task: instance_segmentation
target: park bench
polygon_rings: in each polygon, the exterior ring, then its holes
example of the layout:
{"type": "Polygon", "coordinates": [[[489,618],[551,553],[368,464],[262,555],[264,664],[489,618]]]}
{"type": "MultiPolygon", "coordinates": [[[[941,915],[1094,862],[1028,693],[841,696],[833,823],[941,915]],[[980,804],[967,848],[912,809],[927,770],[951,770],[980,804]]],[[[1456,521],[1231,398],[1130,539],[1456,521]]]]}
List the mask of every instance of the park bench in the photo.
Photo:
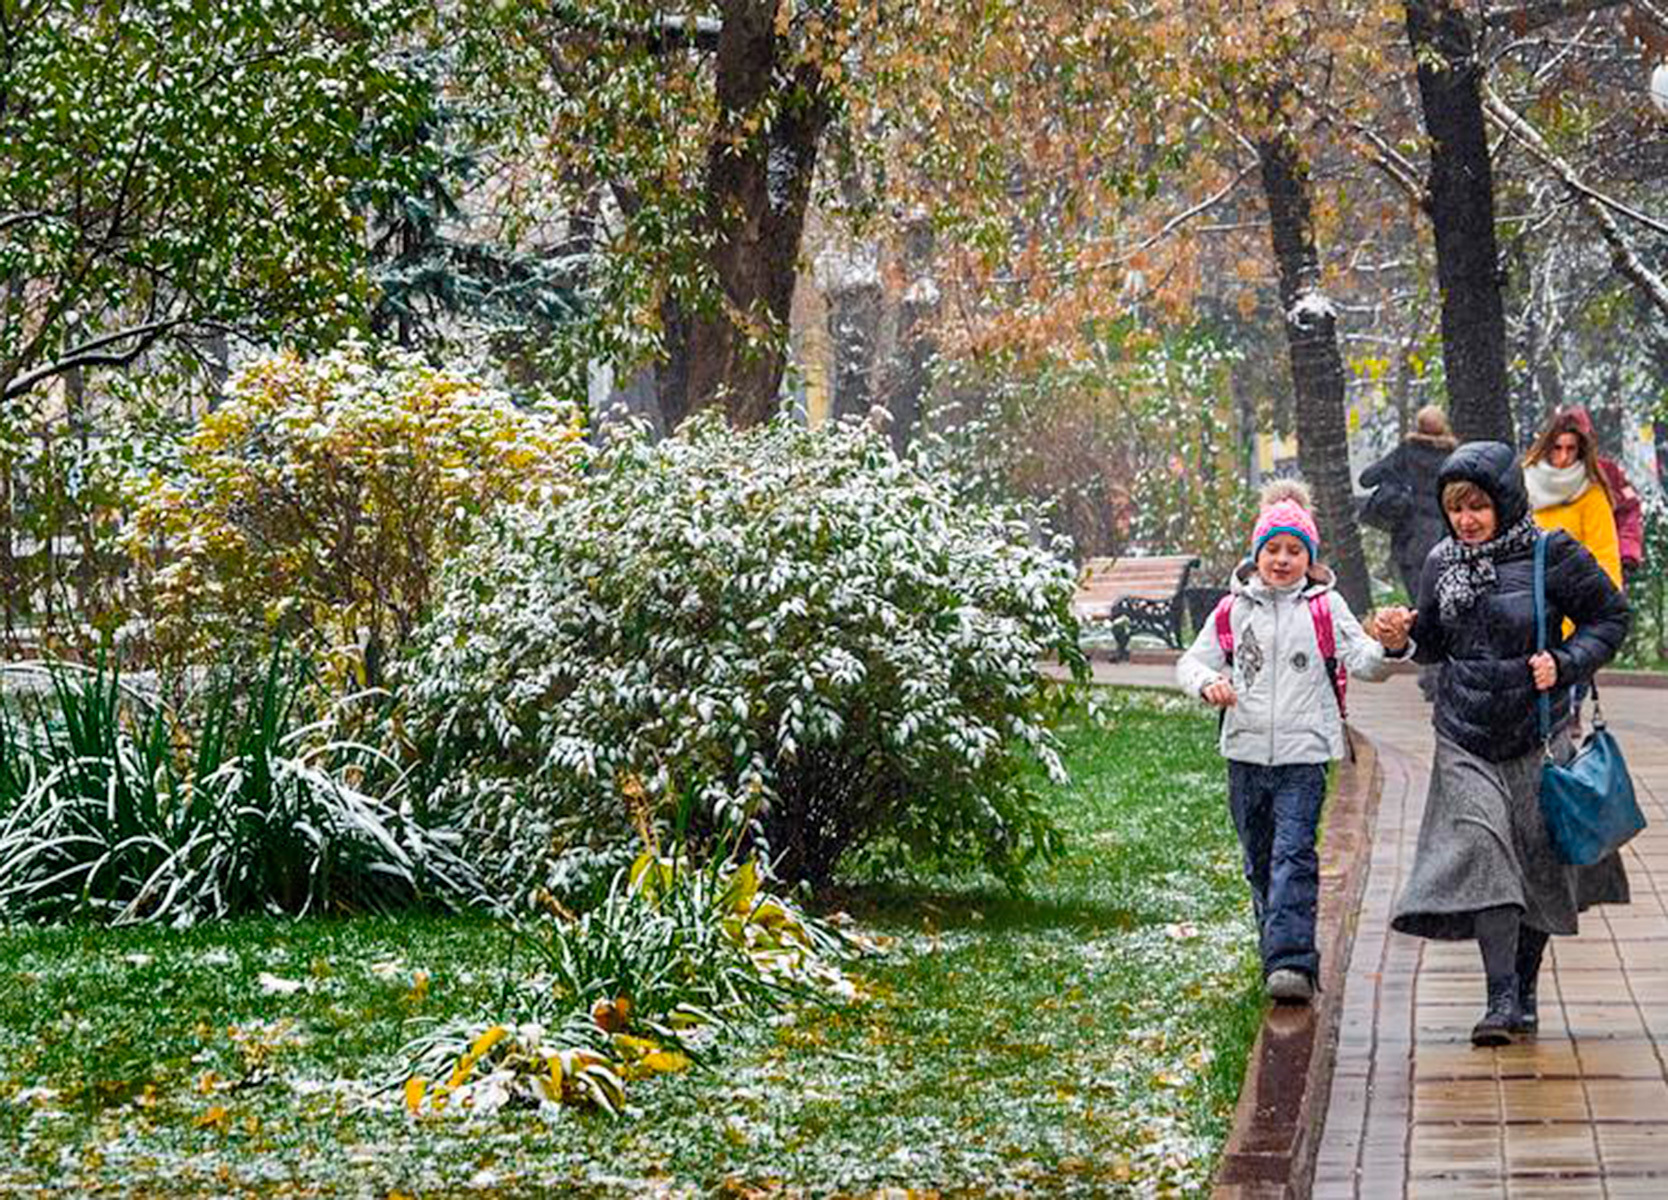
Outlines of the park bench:
{"type": "Polygon", "coordinates": [[[1072,608],[1084,624],[1108,626],[1117,642],[1117,657],[1127,659],[1129,639],[1136,633],[1147,633],[1178,649],[1182,647],[1183,615],[1187,611],[1188,591],[1189,575],[1200,564],[1197,556],[1181,555],[1149,556],[1125,555],[1116,558],[1091,558],[1084,564],[1072,608]]]}

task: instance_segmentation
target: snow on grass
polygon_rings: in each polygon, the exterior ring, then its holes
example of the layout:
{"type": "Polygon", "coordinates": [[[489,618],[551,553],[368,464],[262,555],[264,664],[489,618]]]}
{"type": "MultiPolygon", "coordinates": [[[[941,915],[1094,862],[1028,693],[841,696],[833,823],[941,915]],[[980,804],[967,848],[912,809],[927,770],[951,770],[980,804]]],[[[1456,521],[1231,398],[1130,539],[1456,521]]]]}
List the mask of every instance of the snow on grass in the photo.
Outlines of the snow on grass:
{"type": "Polygon", "coordinates": [[[414,1119],[399,1096],[400,1051],[416,1026],[489,1012],[530,967],[492,922],[473,916],[299,922],[253,921],[189,930],[7,929],[0,939],[0,1134],[17,1152],[0,1160],[0,1192],[96,1187],[139,1194],[514,1194],[544,1190],[579,1196],[702,1196],[728,1186],[811,1196],[911,1188],[978,1196],[1199,1194],[1221,1148],[1260,1009],[1251,926],[1209,720],[1191,705],[1115,696],[1065,733],[1075,781],[1053,793],[1071,845],[1020,897],[989,880],[867,884],[839,897],[866,930],[895,939],[891,953],[855,964],[866,998],[843,1006],[810,1005],[714,1040],[707,1069],[634,1082],[625,1120],[559,1107],[414,1119]],[[303,985],[290,991],[262,989],[262,975],[303,985]]]}

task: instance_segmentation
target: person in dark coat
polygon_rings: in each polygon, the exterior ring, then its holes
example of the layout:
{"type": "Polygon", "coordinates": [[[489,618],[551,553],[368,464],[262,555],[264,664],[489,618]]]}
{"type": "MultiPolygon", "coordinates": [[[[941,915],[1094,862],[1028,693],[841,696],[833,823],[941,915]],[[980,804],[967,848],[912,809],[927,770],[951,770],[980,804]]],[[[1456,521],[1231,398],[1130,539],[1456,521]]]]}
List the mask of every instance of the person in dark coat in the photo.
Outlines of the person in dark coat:
{"type": "MultiPolygon", "coordinates": [[[[1410,601],[1417,598],[1421,571],[1431,549],[1448,534],[1436,484],[1439,468],[1457,444],[1445,415],[1437,406],[1424,406],[1416,415],[1413,430],[1394,450],[1365,469],[1359,478],[1363,489],[1389,488],[1388,514],[1394,521],[1390,525],[1392,560],[1410,601]]],[[[1420,670],[1419,686],[1427,701],[1435,700],[1440,666],[1427,666],[1420,670]]]]}
{"type": "Polygon", "coordinates": [[[1476,1045],[1500,1045],[1537,1030],[1536,983],[1548,936],[1576,934],[1579,912],[1594,903],[1627,903],[1628,880],[1616,854],[1587,869],[1564,865],[1554,854],[1539,808],[1539,773],[1544,750],[1537,717],[1538,693],[1549,692],[1553,722],[1552,753],[1569,757],[1570,685],[1587,682],[1624,642],[1631,616],[1626,600],[1588,550],[1562,530],[1547,533],[1546,601],[1548,650],[1537,653],[1533,595],[1534,549],[1541,532],[1531,516],[1524,478],[1513,449],[1500,442],[1474,442],[1459,446],[1438,471],[1438,487],[1450,536],[1433,548],[1422,570],[1416,612],[1388,611],[1381,620],[1407,623],[1418,661],[1445,663],[1434,713],[1436,747],[1429,792],[1412,868],[1391,920],[1394,930],[1428,938],[1478,940],[1487,979],[1487,1008],[1471,1035],[1476,1045]]]}
{"type": "Polygon", "coordinates": [[[1442,409],[1428,405],[1417,412],[1414,430],[1390,453],[1365,469],[1360,476],[1360,486],[1370,491],[1384,485],[1406,493],[1409,502],[1400,507],[1403,514],[1390,529],[1392,559],[1410,600],[1417,597],[1421,570],[1431,549],[1449,533],[1441,510],[1436,482],[1440,467],[1457,444],[1442,409]]]}

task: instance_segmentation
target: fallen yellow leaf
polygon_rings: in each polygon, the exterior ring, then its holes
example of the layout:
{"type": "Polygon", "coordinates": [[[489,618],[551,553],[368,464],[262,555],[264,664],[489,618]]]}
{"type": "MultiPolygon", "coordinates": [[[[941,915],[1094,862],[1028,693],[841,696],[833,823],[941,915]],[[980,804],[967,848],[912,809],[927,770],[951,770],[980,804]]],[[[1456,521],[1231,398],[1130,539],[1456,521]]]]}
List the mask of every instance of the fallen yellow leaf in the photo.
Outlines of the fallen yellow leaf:
{"type": "Polygon", "coordinates": [[[478,1060],[499,1041],[507,1035],[507,1029],[501,1025],[494,1025],[478,1036],[470,1047],[469,1056],[474,1059],[478,1060]]]}
{"type": "Polygon", "coordinates": [[[615,1047],[623,1052],[641,1057],[652,1053],[660,1048],[658,1043],[650,1039],[624,1034],[615,1034],[613,1040],[615,1047]]]}
{"type": "Polygon", "coordinates": [[[642,1059],[640,1066],[653,1071],[663,1073],[675,1073],[687,1069],[691,1064],[691,1060],[683,1052],[662,1050],[649,1054],[642,1059]]]}

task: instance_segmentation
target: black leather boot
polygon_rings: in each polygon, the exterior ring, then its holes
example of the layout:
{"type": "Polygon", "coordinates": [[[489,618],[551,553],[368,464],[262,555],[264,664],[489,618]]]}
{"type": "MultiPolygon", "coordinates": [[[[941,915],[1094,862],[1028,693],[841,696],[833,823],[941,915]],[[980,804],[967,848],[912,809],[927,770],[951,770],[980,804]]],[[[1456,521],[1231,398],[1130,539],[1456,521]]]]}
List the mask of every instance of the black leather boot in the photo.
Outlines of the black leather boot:
{"type": "Polygon", "coordinates": [[[1507,1045],[1513,1043],[1513,1032],[1521,1019],[1518,1003],[1518,980],[1516,975],[1490,976],[1487,981],[1487,1009],[1482,1019],[1474,1026],[1471,1037],[1473,1045],[1483,1047],[1507,1045]]]}
{"type": "Polygon", "coordinates": [[[1548,937],[1545,933],[1526,926],[1521,929],[1516,957],[1516,970],[1518,981],[1517,995],[1519,1012],[1518,1021],[1512,1032],[1532,1036],[1538,1034],[1538,977],[1548,937]]]}

